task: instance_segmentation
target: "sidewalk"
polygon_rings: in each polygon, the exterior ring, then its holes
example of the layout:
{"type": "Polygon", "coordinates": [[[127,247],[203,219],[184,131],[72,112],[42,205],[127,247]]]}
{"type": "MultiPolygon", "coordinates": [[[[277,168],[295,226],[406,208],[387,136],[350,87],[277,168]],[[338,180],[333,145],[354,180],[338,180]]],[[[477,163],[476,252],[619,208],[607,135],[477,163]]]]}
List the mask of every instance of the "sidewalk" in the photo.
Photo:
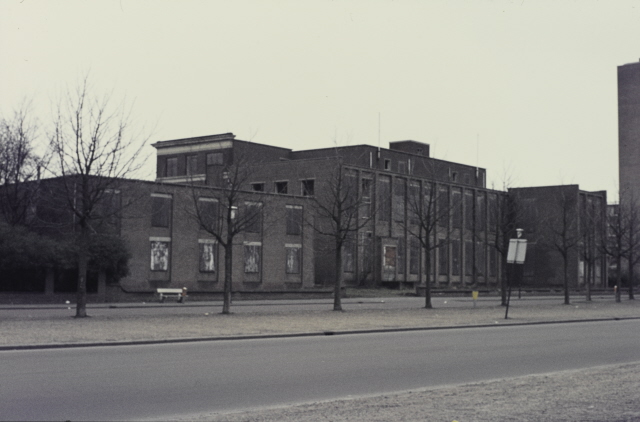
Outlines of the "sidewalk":
{"type": "Polygon", "coordinates": [[[390,298],[369,298],[344,300],[344,312],[333,312],[329,301],[307,301],[316,304],[303,311],[304,301],[283,301],[266,307],[265,301],[246,301],[233,304],[231,315],[220,315],[221,303],[192,302],[186,305],[167,304],[157,305],[114,304],[90,305],[88,311],[90,318],[76,319],[73,305],[38,306],[4,305],[0,308],[0,350],[19,348],[80,346],[147,342],[187,341],[289,335],[318,335],[370,331],[411,329],[562,322],[586,320],[640,318],[640,301],[624,300],[616,304],[610,296],[596,297],[591,303],[575,296],[571,305],[563,305],[561,296],[542,300],[512,299],[508,319],[504,320],[505,310],[497,298],[485,298],[474,308],[471,299],[443,298],[434,302],[434,309],[423,309],[423,299],[408,300],[406,307],[390,298]],[[387,302],[384,308],[375,308],[377,302],[387,302]]]}

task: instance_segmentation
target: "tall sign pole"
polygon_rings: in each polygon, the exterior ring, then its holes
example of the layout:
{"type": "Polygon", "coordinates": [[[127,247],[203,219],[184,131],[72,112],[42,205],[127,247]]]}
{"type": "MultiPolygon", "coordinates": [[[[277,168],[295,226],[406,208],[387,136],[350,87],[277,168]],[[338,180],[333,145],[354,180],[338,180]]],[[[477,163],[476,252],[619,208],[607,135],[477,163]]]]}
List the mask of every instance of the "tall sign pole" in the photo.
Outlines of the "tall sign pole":
{"type": "MultiPolygon", "coordinates": [[[[507,264],[523,265],[525,261],[526,252],[527,246],[527,239],[521,239],[522,234],[524,230],[522,229],[516,229],[517,237],[516,239],[510,239],[510,241],[507,256],[507,264]]],[[[506,309],[505,315],[505,319],[508,319],[508,314],[511,294],[512,286],[511,280],[508,277],[508,293],[506,309]]]]}

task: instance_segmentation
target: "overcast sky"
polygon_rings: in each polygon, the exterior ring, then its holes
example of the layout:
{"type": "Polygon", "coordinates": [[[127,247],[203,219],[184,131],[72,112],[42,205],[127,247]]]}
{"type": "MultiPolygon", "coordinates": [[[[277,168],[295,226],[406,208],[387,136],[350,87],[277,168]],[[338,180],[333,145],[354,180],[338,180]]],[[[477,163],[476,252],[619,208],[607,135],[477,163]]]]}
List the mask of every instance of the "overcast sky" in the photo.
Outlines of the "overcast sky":
{"type": "MultiPolygon", "coordinates": [[[[141,1],[137,0],[67,1],[0,0],[0,110],[6,114],[25,97],[32,98],[44,121],[51,99],[89,70],[96,91],[112,91],[135,101],[135,114],[138,124],[155,127],[151,142],[229,132],[241,139],[295,149],[323,148],[335,145],[373,144],[388,147],[388,141],[411,139],[431,144],[433,157],[487,168],[489,186],[501,187],[505,167],[515,177],[515,187],[575,183],[587,190],[609,190],[610,200],[617,194],[617,66],[640,60],[640,0],[597,1],[593,0],[357,1],[225,1],[141,1]]],[[[155,170],[155,160],[149,160],[148,169],[155,170]]]]}

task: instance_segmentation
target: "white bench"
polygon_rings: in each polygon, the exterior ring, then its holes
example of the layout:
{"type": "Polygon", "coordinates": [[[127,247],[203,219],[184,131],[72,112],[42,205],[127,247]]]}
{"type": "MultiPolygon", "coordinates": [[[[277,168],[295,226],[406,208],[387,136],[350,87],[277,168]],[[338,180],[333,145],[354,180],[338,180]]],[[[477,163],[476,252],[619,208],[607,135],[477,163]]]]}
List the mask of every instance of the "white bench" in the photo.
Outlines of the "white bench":
{"type": "Polygon", "coordinates": [[[187,296],[187,287],[181,289],[179,288],[157,288],[157,293],[159,297],[160,302],[164,302],[165,297],[174,297],[178,298],[178,302],[181,303],[185,301],[187,296]]]}

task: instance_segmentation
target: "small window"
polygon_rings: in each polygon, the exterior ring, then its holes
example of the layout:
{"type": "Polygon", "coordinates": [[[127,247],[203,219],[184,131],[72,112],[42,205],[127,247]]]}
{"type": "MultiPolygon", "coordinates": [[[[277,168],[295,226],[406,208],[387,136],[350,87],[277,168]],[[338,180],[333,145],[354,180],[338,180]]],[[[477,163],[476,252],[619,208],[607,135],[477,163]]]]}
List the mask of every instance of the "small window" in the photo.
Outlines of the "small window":
{"type": "Polygon", "coordinates": [[[265,183],[252,183],[251,186],[252,190],[256,192],[264,192],[265,183]]]}
{"type": "Polygon", "coordinates": [[[286,181],[282,181],[280,182],[276,182],[275,185],[276,193],[279,194],[287,194],[288,192],[288,182],[286,181]]]}
{"type": "Polygon", "coordinates": [[[178,161],[177,157],[172,157],[174,158],[167,158],[166,161],[165,176],[168,177],[176,177],[178,174],[178,161]]]}
{"type": "Polygon", "coordinates": [[[314,196],[315,180],[311,179],[309,180],[303,180],[302,183],[302,195],[305,196],[314,196]]]}
{"type": "Polygon", "coordinates": [[[186,171],[187,175],[194,175],[198,173],[198,167],[197,165],[198,159],[197,155],[187,156],[186,167],[186,171]]]}
{"type": "Polygon", "coordinates": [[[223,157],[223,153],[208,153],[206,156],[206,161],[208,166],[211,165],[223,165],[224,161],[223,157]]]}
{"type": "Polygon", "coordinates": [[[453,182],[457,182],[458,180],[458,173],[456,171],[452,171],[451,174],[451,181],[453,182]]]}
{"type": "Polygon", "coordinates": [[[384,170],[390,170],[391,168],[391,160],[389,159],[385,159],[384,162],[384,170]]]}

